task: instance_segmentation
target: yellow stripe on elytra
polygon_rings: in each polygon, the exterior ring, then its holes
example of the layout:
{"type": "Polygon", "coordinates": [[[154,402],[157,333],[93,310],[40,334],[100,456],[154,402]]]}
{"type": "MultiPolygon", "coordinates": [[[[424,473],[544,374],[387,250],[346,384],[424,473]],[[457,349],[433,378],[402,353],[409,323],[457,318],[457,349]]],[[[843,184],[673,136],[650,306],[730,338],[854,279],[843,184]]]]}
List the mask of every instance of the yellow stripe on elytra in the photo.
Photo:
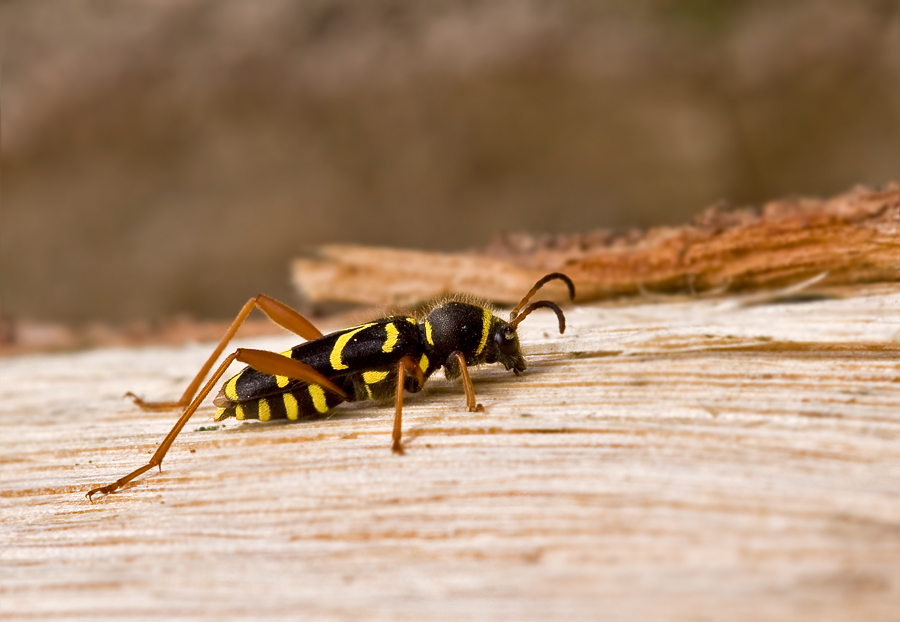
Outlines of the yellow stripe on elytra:
{"type": "Polygon", "coordinates": [[[411,317],[406,317],[406,320],[410,323],[414,325],[418,324],[417,323],[417,321],[415,318],[411,317]]]}
{"type": "Polygon", "coordinates": [[[432,333],[432,326],[430,322],[426,320],[425,323],[425,332],[426,340],[428,344],[433,346],[434,344],[432,333]]]}
{"type": "MultiPolygon", "coordinates": [[[[291,379],[286,376],[275,375],[277,385],[280,389],[286,387],[290,380],[291,379]]],[[[292,350],[288,350],[280,353],[280,354],[288,358],[292,358],[292,350]]]]}
{"type": "Polygon", "coordinates": [[[328,411],[328,407],[323,388],[319,385],[311,384],[307,387],[314,406],[317,411],[322,414],[326,413],[328,411]]]}
{"type": "Polygon", "coordinates": [[[479,345],[475,352],[476,356],[481,354],[485,347],[487,342],[493,317],[492,313],[488,309],[483,309],[483,326],[481,338],[479,345]]]}
{"type": "Polygon", "coordinates": [[[283,400],[288,420],[296,421],[299,417],[299,411],[298,402],[292,393],[283,393],[283,400]]]}
{"type": "Polygon", "coordinates": [[[269,421],[271,417],[271,411],[267,399],[262,398],[258,400],[258,417],[261,422],[269,421]]]}
{"type": "Polygon", "coordinates": [[[423,354],[420,359],[419,366],[423,373],[424,374],[427,370],[430,362],[428,358],[425,354],[423,354]]]}
{"type": "Polygon", "coordinates": [[[385,325],[386,339],[382,347],[382,351],[386,353],[391,353],[397,343],[399,333],[396,327],[392,322],[385,325]]]}
{"type": "Polygon", "coordinates": [[[375,384],[384,380],[388,376],[388,372],[368,371],[363,373],[363,379],[366,384],[375,384]]]}
{"type": "Polygon", "coordinates": [[[348,369],[350,367],[345,365],[341,359],[342,351],[353,336],[357,333],[376,324],[374,323],[369,323],[357,327],[340,335],[337,340],[330,356],[330,362],[333,369],[336,370],[348,369]]]}
{"type": "Polygon", "coordinates": [[[239,398],[236,390],[236,386],[238,378],[240,378],[241,374],[239,374],[231,379],[225,384],[224,391],[225,395],[229,400],[234,402],[239,401],[239,398]]]}

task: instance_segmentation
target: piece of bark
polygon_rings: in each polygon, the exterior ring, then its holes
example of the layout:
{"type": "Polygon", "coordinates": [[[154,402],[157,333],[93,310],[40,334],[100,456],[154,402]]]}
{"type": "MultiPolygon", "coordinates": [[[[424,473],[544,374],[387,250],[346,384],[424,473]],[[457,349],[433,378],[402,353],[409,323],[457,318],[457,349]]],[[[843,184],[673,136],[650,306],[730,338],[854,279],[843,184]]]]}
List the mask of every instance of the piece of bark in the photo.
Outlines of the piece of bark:
{"type": "MultiPolygon", "coordinates": [[[[575,280],[580,302],[651,291],[664,293],[751,289],[782,286],[826,272],[822,285],[831,285],[900,280],[900,187],[893,183],[882,190],[857,189],[829,200],[785,199],[770,203],[759,210],[712,208],[700,214],[693,225],[620,233],[601,231],[584,234],[549,236],[505,235],[483,252],[447,253],[336,245],[320,247],[317,258],[300,258],[293,263],[294,284],[308,301],[339,301],[381,305],[410,305],[449,293],[463,292],[500,303],[513,304],[546,272],[563,271],[575,280]]],[[[565,299],[565,288],[555,283],[540,295],[558,301],[565,299]]]]}
{"type": "MultiPolygon", "coordinates": [[[[546,271],[523,268],[508,260],[472,254],[456,254],[344,245],[328,245],[318,248],[319,259],[297,259],[294,263],[294,282],[303,298],[311,302],[328,301],[354,302],[363,304],[411,306],[424,301],[454,293],[470,294],[490,301],[516,303],[546,271]]],[[[552,281],[540,295],[560,302],[566,298],[566,287],[552,281]]]]}

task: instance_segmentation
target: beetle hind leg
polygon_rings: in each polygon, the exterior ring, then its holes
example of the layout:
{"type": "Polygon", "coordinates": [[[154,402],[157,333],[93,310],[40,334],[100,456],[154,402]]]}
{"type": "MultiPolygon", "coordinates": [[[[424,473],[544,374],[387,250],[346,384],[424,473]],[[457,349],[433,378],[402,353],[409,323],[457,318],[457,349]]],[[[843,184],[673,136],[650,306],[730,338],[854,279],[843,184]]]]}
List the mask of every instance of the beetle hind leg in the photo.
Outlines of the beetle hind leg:
{"type": "Polygon", "coordinates": [[[237,361],[250,365],[262,372],[274,375],[284,375],[307,383],[311,386],[319,386],[323,393],[327,390],[338,398],[346,400],[351,398],[344,390],[329,379],[305,364],[275,353],[259,350],[240,348],[225,358],[211,377],[193,399],[146,464],[114,482],[108,485],[92,489],[85,495],[90,501],[95,494],[109,494],[154,467],[161,467],[162,462],[174,441],[200,404],[205,399],[232,362],[237,361]]]}
{"type": "Polygon", "coordinates": [[[286,305],[261,293],[247,301],[214,350],[178,401],[147,401],[130,392],[124,396],[131,398],[135,404],[144,410],[162,410],[174,408],[186,408],[196,394],[204,379],[245,320],[254,308],[258,308],[273,322],[307,340],[317,339],[323,335],[315,326],[300,314],[286,305]]]}

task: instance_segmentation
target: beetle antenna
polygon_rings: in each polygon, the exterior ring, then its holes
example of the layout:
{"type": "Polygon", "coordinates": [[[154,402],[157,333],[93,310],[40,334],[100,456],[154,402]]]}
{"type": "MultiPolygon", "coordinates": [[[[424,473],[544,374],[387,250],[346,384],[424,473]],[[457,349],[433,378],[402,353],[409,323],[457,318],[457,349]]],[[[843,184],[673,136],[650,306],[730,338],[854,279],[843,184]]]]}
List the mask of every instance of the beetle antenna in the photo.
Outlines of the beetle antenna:
{"type": "Polygon", "coordinates": [[[573,283],[567,275],[558,272],[554,272],[545,276],[538,280],[530,290],[510,313],[510,322],[515,321],[520,311],[543,285],[552,280],[560,280],[564,281],[568,288],[570,300],[574,301],[575,293],[575,288],[573,283]]]}
{"type": "Polygon", "coordinates": [[[556,304],[550,301],[538,301],[528,306],[516,317],[510,322],[510,326],[513,331],[515,331],[518,324],[534,310],[540,308],[550,308],[556,313],[559,323],[559,332],[562,334],[565,330],[565,317],[560,307],[556,304]]]}
{"type": "Polygon", "coordinates": [[[538,280],[528,293],[522,299],[512,311],[513,320],[518,313],[529,301],[540,288],[548,282],[552,280],[561,280],[566,283],[569,293],[570,300],[574,301],[575,293],[575,288],[573,283],[567,275],[558,272],[554,272],[547,275],[538,280]]]}

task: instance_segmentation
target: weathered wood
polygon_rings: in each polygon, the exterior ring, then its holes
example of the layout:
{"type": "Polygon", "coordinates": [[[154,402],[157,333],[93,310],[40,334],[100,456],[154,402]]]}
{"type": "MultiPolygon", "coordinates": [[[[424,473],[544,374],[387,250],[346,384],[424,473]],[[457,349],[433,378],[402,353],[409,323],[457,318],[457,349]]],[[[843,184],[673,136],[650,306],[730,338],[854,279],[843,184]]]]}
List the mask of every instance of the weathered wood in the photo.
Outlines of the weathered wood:
{"type": "MultiPolygon", "coordinates": [[[[514,305],[547,270],[523,268],[506,260],[471,254],[459,254],[347,245],[328,245],[317,248],[317,258],[300,258],[293,262],[294,283],[303,298],[312,302],[337,301],[377,305],[412,305],[451,293],[468,293],[487,300],[506,302],[514,305]]],[[[561,302],[566,299],[566,288],[558,283],[550,283],[541,296],[561,302]]]]}
{"type": "MultiPolygon", "coordinates": [[[[597,619],[896,620],[900,594],[900,285],[881,285],[839,290],[841,297],[798,304],[737,305],[689,298],[630,306],[584,306],[568,309],[568,332],[559,337],[552,314],[534,313],[520,330],[531,368],[521,377],[488,367],[472,372],[483,413],[464,413],[461,387],[436,378],[426,394],[408,397],[404,420],[407,455],[390,453],[391,407],[344,408],[328,420],[306,424],[210,424],[211,407],[204,407],[175,445],[160,474],[150,473],[116,494],[88,503],[83,493],[141,464],[168,430],[177,413],[140,413],[120,396],[129,389],[154,398],[176,397],[211,348],[210,344],[12,357],[0,360],[2,478],[0,608],[4,619],[58,619],[593,620],[597,619]]],[[[242,344],[281,350],[294,340],[288,337],[246,340],[242,344]]]]}
{"type": "MultiPolygon", "coordinates": [[[[772,202],[759,209],[728,210],[712,208],[698,216],[694,225],[620,233],[605,231],[565,236],[506,236],[482,253],[441,253],[340,245],[321,246],[318,257],[298,259],[294,264],[294,282],[300,293],[310,301],[335,300],[368,304],[409,305],[450,292],[467,292],[489,300],[514,304],[533,282],[548,272],[565,271],[577,284],[580,302],[640,293],[648,289],[661,292],[751,289],[786,285],[825,272],[828,285],[900,280],[900,186],[893,184],[878,192],[861,188],[827,200],[787,199],[772,202]]],[[[556,300],[565,300],[564,288],[558,286],[547,293],[556,300]]]]}

